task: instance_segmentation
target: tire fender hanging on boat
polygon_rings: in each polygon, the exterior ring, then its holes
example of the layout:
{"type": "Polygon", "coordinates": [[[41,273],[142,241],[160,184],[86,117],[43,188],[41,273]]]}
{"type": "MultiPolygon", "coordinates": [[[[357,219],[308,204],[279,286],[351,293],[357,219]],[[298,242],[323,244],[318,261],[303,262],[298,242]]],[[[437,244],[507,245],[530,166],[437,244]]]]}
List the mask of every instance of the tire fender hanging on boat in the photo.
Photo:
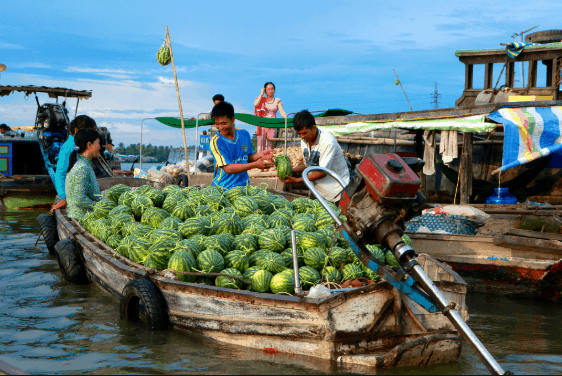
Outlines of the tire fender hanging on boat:
{"type": "Polygon", "coordinates": [[[125,319],[133,321],[139,321],[141,312],[145,316],[148,322],[148,326],[150,330],[164,330],[168,328],[168,313],[166,302],[160,291],[154,283],[144,278],[139,278],[128,283],[123,290],[120,306],[120,315],[121,319],[125,319]]]}
{"type": "Polygon", "coordinates": [[[54,215],[46,214],[42,214],[37,217],[38,222],[48,250],[50,255],[55,255],[55,245],[60,241],[57,230],[57,225],[56,220],[54,215]]]}
{"type": "Polygon", "coordinates": [[[87,284],[89,281],[81,256],[79,247],[75,241],[71,239],[64,239],[55,244],[55,251],[61,272],[64,279],[68,282],[74,284],[87,284]]]}
{"type": "Polygon", "coordinates": [[[175,185],[182,186],[182,183],[184,187],[187,187],[188,185],[188,178],[185,174],[181,174],[177,177],[175,185]]]}

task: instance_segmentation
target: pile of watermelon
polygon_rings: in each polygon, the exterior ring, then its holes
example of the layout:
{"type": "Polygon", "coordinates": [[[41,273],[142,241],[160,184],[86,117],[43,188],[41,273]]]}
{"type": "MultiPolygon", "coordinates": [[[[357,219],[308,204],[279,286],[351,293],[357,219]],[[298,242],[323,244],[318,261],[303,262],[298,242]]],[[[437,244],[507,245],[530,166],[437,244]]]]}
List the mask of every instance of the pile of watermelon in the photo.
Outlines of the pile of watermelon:
{"type": "MultiPolygon", "coordinates": [[[[159,270],[168,269],[187,272],[220,273],[241,278],[251,282],[250,286],[226,275],[213,278],[176,273],[180,280],[236,289],[248,289],[259,292],[293,293],[295,285],[290,230],[295,229],[301,287],[306,290],[319,283],[332,282],[338,284],[361,276],[376,282],[379,277],[360,262],[345,240],[335,229],[333,220],[317,200],[298,198],[290,202],[284,197],[272,194],[261,188],[249,186],[233,188],[227,191],[215,186],[205,188],[168,186],[161,191],[146,185],[133,190],[125,185],[117,185],[106,191],[106,198],[99,202],[79,221],[87,230],[118,253],[136,263],[159,270]]],[[[370,252],[388,265],[399,266],[392,253],[378,245],[368,245],[370,252]]],[[[332,209],[339,213],[339,209],[332,204],[332,209]]]]}

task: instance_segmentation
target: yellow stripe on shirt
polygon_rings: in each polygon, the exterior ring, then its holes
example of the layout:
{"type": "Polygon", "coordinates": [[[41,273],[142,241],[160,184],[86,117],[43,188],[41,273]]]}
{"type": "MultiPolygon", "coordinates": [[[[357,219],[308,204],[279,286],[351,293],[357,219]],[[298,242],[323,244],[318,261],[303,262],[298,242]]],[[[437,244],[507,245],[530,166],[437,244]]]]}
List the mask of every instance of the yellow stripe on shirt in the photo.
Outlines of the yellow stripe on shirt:
{"type": "Polygon", "coordinates": [[[225,159],[224,158],[221,154],[217,146],[218,136],[215,136],[211,141],[211,151],[215,157],[217,167],[220,167],[226,165],[225,159]]]}

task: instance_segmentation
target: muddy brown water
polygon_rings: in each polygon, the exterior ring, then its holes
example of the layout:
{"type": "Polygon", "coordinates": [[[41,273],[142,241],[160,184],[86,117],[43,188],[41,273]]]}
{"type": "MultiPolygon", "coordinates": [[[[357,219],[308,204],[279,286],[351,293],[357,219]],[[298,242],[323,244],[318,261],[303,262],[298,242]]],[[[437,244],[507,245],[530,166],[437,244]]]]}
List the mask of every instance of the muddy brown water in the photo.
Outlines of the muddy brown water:
{"type": "MultiPolygon", "coordinates": [[[[30,373],[53,374],[191,374],[336,374],[351,373],[384,374],[486,374],[487,370],[468,346],[464,346],[460,359],[452,364],[419,368],[399,368],[379,370],[340,367],[333,363],[310,358],[280,354],[269,354],[256,350],[224,344],[173,330],[162,332],[151,332],[136,324],[120,320],[117,300],[94,284],[83,286],[70,285],[62,280],[56,260],[49,255],[43,241],[34,247],[39,230],[36,220],[41,211],[24,211],[11,213],[0,213],[0,360],[30,373]]],[[[466,299],[471,313],[469,325],[505,369],[517,374],[562,374],[562,304],[530,300],[523,300],[470,293],[466,299]]]]}

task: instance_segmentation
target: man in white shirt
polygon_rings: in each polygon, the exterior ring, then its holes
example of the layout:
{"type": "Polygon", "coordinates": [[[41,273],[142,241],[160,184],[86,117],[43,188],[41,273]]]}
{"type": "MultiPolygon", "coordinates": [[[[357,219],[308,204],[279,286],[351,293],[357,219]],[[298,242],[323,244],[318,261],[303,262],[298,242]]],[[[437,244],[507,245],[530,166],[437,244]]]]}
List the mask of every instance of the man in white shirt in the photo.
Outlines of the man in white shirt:
{"type": "MultiPolygon", "coordinates": [[[[304,162],[292,169],[292,172],[302,172],[306,167],[313,166],[317,166],[324,167],[333,171],[345,181],[347,186],[350,180],[349,171],[342,149],[333,135],[326,131],[322,131],[317,128],[314,117],[306,109],[298,113],[294,116],[293,123],[294,128],[302,140],[301,147],[303,154],[304,162]]],[[[341,199],[341,194],[344,188],[332,177],[320,171],[314,171],[308,174],[308,179],[312,182],[319,193],[328,201],[336,203],[341,199]]],[[[279,179],[286,183],[294,183],[303,182],[302,178],[289,177],[285,180],[279,179]]]]}

